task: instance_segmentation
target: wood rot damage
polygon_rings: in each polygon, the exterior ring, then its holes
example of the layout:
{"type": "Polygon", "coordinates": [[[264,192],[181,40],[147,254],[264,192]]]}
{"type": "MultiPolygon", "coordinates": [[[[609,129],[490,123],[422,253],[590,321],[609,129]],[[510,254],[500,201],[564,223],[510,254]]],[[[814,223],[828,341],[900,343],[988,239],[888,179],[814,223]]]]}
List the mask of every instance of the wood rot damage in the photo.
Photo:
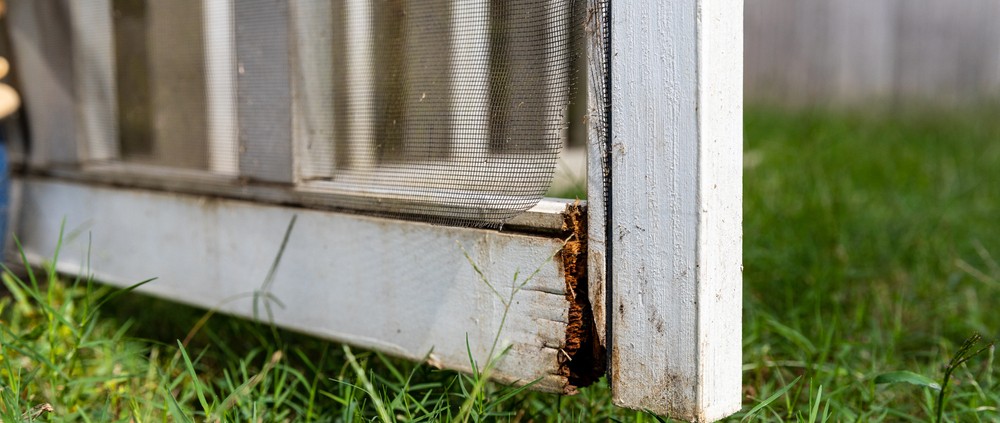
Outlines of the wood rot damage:
{"type": "Polygon", "coordinates": [[[564,216],[563,229],[567,236],[565,243],[558,256],[565,276],[566,290],[566,298],[569,304],[565,343],[562,352],[559,356],[559,373],[567,378],[568,384],[565,389],[565,393],[570,394],[576,393],[577,388],[588,386],[598,380],[606,372],[605,348],[598,340],[593,310],[589,299],[587,277],[587,232],[585,207],[578,202],[567,206],[564,216]]]}

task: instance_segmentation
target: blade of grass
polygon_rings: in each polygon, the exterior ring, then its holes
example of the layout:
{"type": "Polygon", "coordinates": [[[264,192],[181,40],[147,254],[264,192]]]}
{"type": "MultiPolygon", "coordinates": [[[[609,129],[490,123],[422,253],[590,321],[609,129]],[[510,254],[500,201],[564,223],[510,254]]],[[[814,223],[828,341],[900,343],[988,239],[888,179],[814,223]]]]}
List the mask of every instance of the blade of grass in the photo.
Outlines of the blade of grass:
{"type": "Polygon", "coordinates": [[[797,377],[791,382],[778,390],[764,400],[759,403],[746,413],[741,420],[742,422],[748,421],[754,417],[768,406],[790,390],[794,386],[798,383],[802,376],[797,377]]]}
{"type": "Polygon", "coordinates": [[[185,347],[178,340],[177,342],[178,351],[181,355],[188,375],[191,379],[195,392],[204,412],[207,414],[211,410],[208,402],[205,396],[203,384],[199,380],[197,373],[185,347]]]}
{"type": "Polygon", "coordinates": [[[349,347],[345,345],[342,347],[345,355],[351,368],[362,385],[362,390],[366,393],[373,403],[376,412],[380,420],[385,423],[394,421],[391,417],[392,415],[385,405],[367,376],[365,370],[359,363],[349,347]]]}

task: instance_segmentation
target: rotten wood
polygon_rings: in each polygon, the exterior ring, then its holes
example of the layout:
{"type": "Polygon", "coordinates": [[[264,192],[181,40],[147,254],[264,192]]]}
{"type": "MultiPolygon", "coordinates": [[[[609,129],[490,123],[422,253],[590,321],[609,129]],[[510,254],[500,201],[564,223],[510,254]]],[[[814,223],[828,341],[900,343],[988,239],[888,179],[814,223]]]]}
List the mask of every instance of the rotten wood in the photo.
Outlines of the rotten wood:
{"type": "Polygon", "coordinates": [[[605,373],[605,351],[599,340],[593,310],[588,292],[587,238],[586,208],[577,202],[566,207],[563,229],[569,234],[560,253],[566,285],[566,298],[569,305],[565,344],[560,355],[560,372],[567,377],[568,382],[566,394],[576,393],[577,388],[588,386],[599,379],[605,373]]]}

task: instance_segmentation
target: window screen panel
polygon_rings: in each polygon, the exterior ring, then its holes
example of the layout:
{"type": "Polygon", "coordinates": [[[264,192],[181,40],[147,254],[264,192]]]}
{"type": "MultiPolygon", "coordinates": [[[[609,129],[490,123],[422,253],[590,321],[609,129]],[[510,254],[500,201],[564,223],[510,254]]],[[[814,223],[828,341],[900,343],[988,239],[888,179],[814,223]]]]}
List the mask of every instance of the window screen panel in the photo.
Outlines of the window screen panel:
{"type": "Polygon", "coordinates": [[[584,51],[586,4],[581,0],[375,0],[343,1],[208,0],[95,0],[86,7],[70,5],[72,52],[78,128],[98,128],[80,137],[83,164],[120,162],[136,168],[172,168],[230,177],[233,184],[251,190],[256,183],[326,197],[325,205],[361,212],[471,225],[497,225],[536,204],[549,188],[562,146],[566,143],[572,103],[584,100],[573,91],[586,88],[578,63],[584,51]]]}
{"type": "Polygon", "coordinates": [[[446,220],[498,223],[534,205],[548,189],[566,136],[573,90],[582,87],[582,75],[575,71],[582,48],[585,15],[582,2],[522,0],[497,1],[411,0],[378,0],[335,4],[328,14],[333,30],[329,35],[329,49],[318,49],[313,43],[325,37],[301,37],[297,48],[312,52],[319,50],[332,57],[329,71],[317,71],[317,54],[297,54],[298,79],[329,79],[331,101],[305,100],[319,108],[306,111],[310,121],[326,121],[332,135],[329,140],[310,138],[305,149],[308,173],[303,177],[309,187],[381,198],[384,212],[431,216],[446,220]]]}

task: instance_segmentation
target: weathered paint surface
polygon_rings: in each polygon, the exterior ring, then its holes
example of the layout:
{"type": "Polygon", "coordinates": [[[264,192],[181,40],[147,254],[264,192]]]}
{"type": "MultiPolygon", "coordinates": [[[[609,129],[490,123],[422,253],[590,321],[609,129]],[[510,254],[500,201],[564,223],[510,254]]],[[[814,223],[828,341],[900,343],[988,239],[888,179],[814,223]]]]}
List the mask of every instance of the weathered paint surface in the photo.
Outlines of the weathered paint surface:
{"type": "Polygon", "coordinates": [[[741,348],[742,84],[742,1],[683,0],[667,2],[615,2],[612,6],[612,116],[610,237],[611,277],[610,379],[615,403],[693,421],[717,420],[737,411],[741,405],[741,348]]]}
{"type": "Polygon", "coordinates": [[[558,355],[565,345],[568,317],[565,278],[555,254],[563,247],[563,239],[440,226],[207,197],[111,188],[46,179],[22,178],[23,199],[17,233],[31,259],[36,262],[53,257],[61,222],[65,219],[65,237],[57,268],[68,273],[91,272],[100,280],[123,286],[152,277],[159,278],[141,289],[150,294],[252,318],[253,302],[250,295],[261,288],[292,216],[298,218],[269,292],[282,303],[272,303],[273,321],[283,326],[359,346],[371,348],[457,370],[471,369],[466,353],[466,335],[477,362],[485,363],[495,335],[500,332],[500,346],[512,347],[498,367],[498,380],[525,383],[541,378],[537,388],[561,392],[567,388],[567,375],[561,372],[558,355]],[[537,270],[537,274],[516,295],[505,327],[499,332],[504,305],[478,277],[463,248],[493,286],[503,294],[537,270]]]}

